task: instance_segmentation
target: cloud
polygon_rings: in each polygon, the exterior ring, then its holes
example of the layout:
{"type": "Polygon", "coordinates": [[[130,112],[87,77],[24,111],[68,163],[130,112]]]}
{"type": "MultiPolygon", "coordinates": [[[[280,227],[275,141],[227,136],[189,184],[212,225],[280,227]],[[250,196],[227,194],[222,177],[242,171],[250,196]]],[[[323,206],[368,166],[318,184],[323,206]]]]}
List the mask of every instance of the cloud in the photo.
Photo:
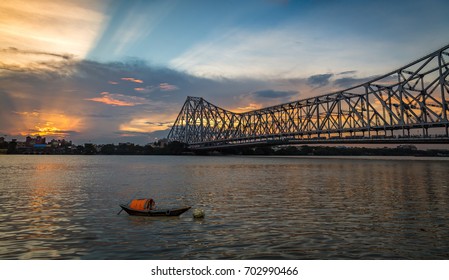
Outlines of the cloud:
{"type": "Polygon", "coordinates": [[[297,38],[292,38],[290,27],[279,29],[266,29],[262,31],[246,30],[237,28],[229,30],[219,30],[214,33],[219,35],[198,43],[177,57],[170,61],[170,66],[176,69],[187,72],[196,76],[213,78],[262,77],[267,77],[272,78],[276,77],[295,76],[296,69],[302,62],[297,58],[303,56],[303,46],[297,43],[297,38]]]}
{"type": "Polygon", "coordinates": [[[261,90],[257,91],[251,93],[252,96],[258,98],[268,98],[272,99],[285,98],[289,98],[298,94],[298,91],[280,91],[269,89],[265,90],[261,90]]]}
{"type": "Polygon", "coordinates": [[[344,75],[355,74],[358,72],[355,70],[352,70],[348,71],[344,71],[337,74],[338,75],[344,75]]]}
{"type": "Polygon", "coordinates": [[[121,78],[121,80],[128,81],[135,83],[139,83],[142,84],[143,82],[142,80],[129,77],[124,77],[126,78],[121,78]]]}
{"type": "Polygon", "coordinates": [[[147,94],[152,92],[159,91],[165,92],[178,90],[180,89],[176,86],[168,83],[161,83],[157,86],[151,85],[144,87],[138,87],[134,88],[135,91],[143,93],[147,93],[147,94]]]}
{"type": "Polygon", "coordinates": [[[22,116],[29,117],[39,117],[40,115],[41,114],[37,111],[30,112],[24,111],[26,112],[20,112],[12,111],[12,113],[22,116]]]}
{"type": "Polygon", "coordinates": [[[107,2],[93,4],[83,1],[77,1],[63,0],[59,1],[43,0],[36,2],[32,2],[25,0],[17,0],[13,1],[0,1],[0,45],[2,60],[2,68],[15,71],[21,71],[43,61],[52,61],[56,59],[70,60],[76,57],[80,59],[85,57],[94,44],[98,34],[107,22],[107,18],[103,12],[107,7],[107,2]]]}
{"type": "Polygon", "coordinates": [[[24,132],[23,136],[28,135],[37,135],[49,137],[64,137],[71,136],[75,135],[79,133],[78,131],[68,130],[63,130],[56,127],[47,127],[49,126],[42,127],[36,126],[35,129],[29,129],[25,134],[24,132]]]}
{"type": "MultiPolygon", "coordinates": [[[[266,89],[261,90],[253,91],[247,93],[241,94],[236,97],[236,99],[238,102],[228,109],[235,112],[245,112],[254,110],[274,105],[281,103],[285,103],[294,100],[298,99],[299,91],[297,90],[282,90],[266,89]]],[[[280,80],[276,82],[281,82],[280,80]]]]}
{"type": "MultiPolygon", "coordinates": [[[[349,87],[357,86],[375,79],[379,77],[379,76],[375,75],[377,76],[359,77],[345,77],[337,79],[334,81],[334,85],[341,89],[351,88],[349,87]]],[[[376,84],[387,86],[389,85],[396,84],[398,80],[397,75],[395,74],[383,78],[375,83],[376,84]]]]}
{"type": "Polygon", "coordinates": [[[15,72],[22,72],[26,73],[31,72],[40,72],[43,74],[48,74],[48,70],[53,72],[53,74],[56,73],[59,75],[64,76],[72,74],[72,73],[69,67],[65,67],[67,66],[73,63],[73,62],[69,60],[59,61],[41,61],[27,62],[25,63],[19,59],[15,62],[9,63],[0,62],[0,70],[7,70],[5,71],[0,71],[0,75],[6,75],[5,73],[6,71],[15,72]]]}
{"type": "Polygon", "coordinates": [[[147,121],[146,124],[158,126],[168,126],[173,124],[172,120],[171,122],[155,122],[147,121]]]}
{"type": "Polygon", "coordinates": [[[334,81],[334,85],[338,87],[343,89],[362,84],[375,78],[377,77],[375,76],[372,76],[368,77],[363,77],[359,78],[355,77],[345,77],[337,79],[334,81]]]}
{"type": "Polygon", "coordinates": [[[33,50],[26,50],[20,49],[13,47],[8,47],[10,48],[0,49],[0,53],[13,54],[33,55],[49,56],[52,57],[61,58],[67,60],[74,58],[74,54],[65,54],[48,52],[33,50]]]}
{"type": "Polygon", "coordinates": [[[116,93],[102,92],[100,97],[89,98],[85,99],[85,100],[98,102],[114,106],[134,106],[144,104],[148,102],[148,100],[147,99],[135,96],[129,96],[121,94],[116,93]]]}
{"type": "Polygon", "coordinates": [[[261,105],[257,104],[250,103],[250,104],[246,105],[248,106],[242,107],[237,107],[235,112],[246,112],[256,110],[261,108],[261,105]]]}
{"type": "Polygon", "coordinates": [[[308,84],[314,87],[322,87],[328,85],[330,81],[328,80],[334,75],[332,74],[316,74],[318,75],[313,75],[308,78],[307,80],[308,84]]]}
{"type": "MultiPolygon", "coordinates": [[[[147,132],[125,131],[121,130],[119,131],[115,131],[112,136],[108,138],[109,143],[110,142],[125,142],[123,141],[134,143],[140,143],[145,144],[150,142],[154,142],[160,139],[166,138],[170,130],[171,129],[167,129],[163,130],[159,130],[151,132],[147,132]]],[[[103,142],[106,143],[108,142],[103,142]]]]}
{"type": "Polygon", "coordinates": [[[133,89],[138,92],[143,92],[148,93],[152,91],[151,87],[138,87],[133,89]]]}
{"type": "MultiPolygon", "coordinates": [[[[124,123],[120,124],[119,131],[122,131],[128,133],[132,132],[137,133],[149,133],[154,132],[160,130],[165,130],[170,129],[174,121],[165,122],[163,121],[160,122],[156,121],[152,121],[146,116],[141,117],[137,116],[124,123]]],[[[161,116],[156,116],[153,118],[161,118],[161,116]]],[[[163,117],[163,112],[162,115],[163,117]]]]}
{"type": "Polygon", "coordinates": [[[78,133],[81,126],[79,116],[67,114],[65,112],[33,110],[34,111],[12,111],[12,113],[16,115],[16,118],[30,125],[28,128],[19,129],[17,133],[22,136],[33,135],[60,137],[72,136],[78,133]]]}
{"type": "Polygon", "coordinates": [[[159,85],[159,89],[163,91],[172,91],[180,89],[177,86],[169,84],[170,83],[162,83],[159,85]]]}
{"type": "Polygon", "coordinates": [[[170,12],[172,8],[176,6],[176,2],[170,1],[134,1],[130,2],[126,1],[113,1],[109,8],[113,11],[113,18],[112,23],[106,27],[97,45],[98,49],[93,51],[98,55],[103,56],[107,53],[106,57],[115,56],[129,55],[129,51],[145,43],[147,39],[158,25],[170,12]]]}

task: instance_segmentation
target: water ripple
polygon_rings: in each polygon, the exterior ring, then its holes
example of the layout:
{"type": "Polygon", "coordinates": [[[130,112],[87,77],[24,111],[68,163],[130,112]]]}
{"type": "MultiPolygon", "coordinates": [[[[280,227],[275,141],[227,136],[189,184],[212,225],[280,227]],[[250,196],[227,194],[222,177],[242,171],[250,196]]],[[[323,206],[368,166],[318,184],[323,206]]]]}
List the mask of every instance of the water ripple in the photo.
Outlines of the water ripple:
{"type": "Polygon", "coordinates": [[[449,258],[449,202],[448,173],[449,161],[376,159],[342,158],[202,157],[117,157],[91,156],[0,156],[0,259],[445,259],[449,258]],[[117,217],[118,204],[138,196],[156,198],[158,207],[188,205],[206,210],[206,218],[202,220],[193,219],[190,212],[175,218],[157,218],[131,217],[123,213],[117,217]]]}

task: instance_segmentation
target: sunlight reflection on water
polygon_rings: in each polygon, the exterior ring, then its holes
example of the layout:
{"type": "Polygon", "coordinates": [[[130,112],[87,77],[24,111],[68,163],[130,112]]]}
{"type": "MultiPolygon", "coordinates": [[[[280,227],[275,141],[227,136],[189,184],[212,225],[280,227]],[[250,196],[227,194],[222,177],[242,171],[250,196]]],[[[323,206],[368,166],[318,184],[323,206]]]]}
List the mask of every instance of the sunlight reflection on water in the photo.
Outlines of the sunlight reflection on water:
{"type": "Polygon", "coordinates": [[[449,216],[449,160],[403,158],[368,158],[234,157],[104,156],[0,156],[0,259],[255,259],[447,259],[449,255],[449,227],[447,223],[449,216]],[[132,217],[124,213],[118,216],[118,204],[128,202],[132,197],[154,197],[158,206],[190,206],[206,210],[206,219],[194,220],[190,211],[177,218],[156,218],[132,217]]]}

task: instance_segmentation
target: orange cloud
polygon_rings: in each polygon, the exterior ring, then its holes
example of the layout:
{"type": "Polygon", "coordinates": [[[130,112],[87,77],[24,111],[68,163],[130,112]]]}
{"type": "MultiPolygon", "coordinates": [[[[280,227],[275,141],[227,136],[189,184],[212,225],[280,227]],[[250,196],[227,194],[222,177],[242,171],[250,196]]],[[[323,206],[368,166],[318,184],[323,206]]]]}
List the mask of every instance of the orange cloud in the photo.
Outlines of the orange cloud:
{"type": "Polygon", "coordinates": [[[64,114],[33,111],[34,112],[14,112],[20,120],[25,126],[19,127],[17,133],[23,136],[32,135],[63,137],[69,136],[71,134],[76,133],[80,130],[81,126],[81,118],[77,116],[69,116],[64,114]]]}
{"type": "Polygon", "coordinates": [[[112,81],[108,81],[109,84],[113,84],[114,85],[118,84],[118,82],[112,81]]]}
{"type": "Polygon", "coordinates": [[[100,97],[85,99],[86,100],[102,103],[109,105],[118,106],[134,106],[147,103],[146,99],[134,96],[128,96],[121,94],[115,94],[107,92],[102,92],[100,97]]]}
{"type": "MultiPolygon", "coordinates": [[[[27,69],[31,68],[39,70],[44,66],[42,62],[66,61],[74,58],[83,59],[94,45],[107,19],[102,10],[107,8],[105,3],[98,5],[98,9],[93,8],[86,2],[65,0],[57,1],[44,0],[40,1],[14,0],[16,1],[0,1],[0,46],[0,51],[2,58],[2,63],[7,70],[11,68],[27,69]]],[[[47,70],[51,70],[51,67],[43,67],[47,70]]]]}
{"type": "Polygon", "coordinates": [[[121,78],[121,80],[130,81],[130,82],[139,83],[143,83],[143,81],[139,79],[137,79],[130,77],[124,77],[126,78],[121,78]]]}
{"type": "Polygon", "coordinates": [[[150,85],[151,86],[141,87],[134,88],[135,91],[142,93],[150,93],[154,91],[157,87],[152,86],[150,85]]]}
{"type": "Polygon", "coordinates": [[[26,117],[39,117],[40,113],[36,111],[31,112],[25,111],[23,112],[13,112],[13,113],[26,117]]]}
{"type": "Polygon", "coordinates": [[[231,108],[231,111],[238,113],[246,112],[256,110],[261,108],[263,107],[259,104],[250,103],[248,106],[242,107],[237,107],[237,108],[233,110],[231,108]]]}
{"type": "Polygon", "coordinates": [[[155,122],[149,119],[136,117],[128,122],[120,125],[119,130],[125,133],[129,132],[138,133],[150,133],[155,131],[167,129],[171,128],[172,122],[155,122]]]}
{"type": "Polygon", "coordinates": [[[43,126],[35,126],[35,129],[30,131],[32,135],[36,135],[45,136],[49,135],[58,136],[65,136],[69,134],[69,132],[61,129],[55,126],[54,125],[53,123],[49,122],[48,122],[43,126]]]}

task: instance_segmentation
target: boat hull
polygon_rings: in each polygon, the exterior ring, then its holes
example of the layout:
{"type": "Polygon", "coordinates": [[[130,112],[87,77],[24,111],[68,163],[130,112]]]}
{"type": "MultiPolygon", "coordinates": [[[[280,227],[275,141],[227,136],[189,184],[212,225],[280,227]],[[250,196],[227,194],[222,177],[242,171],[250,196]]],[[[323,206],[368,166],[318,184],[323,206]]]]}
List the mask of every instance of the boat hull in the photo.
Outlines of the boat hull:
{"type": "Polygon", "coordinates": [[[126,205],[121,204],[120,207],[126,212],[130,215],[135,216],[178,216],[189,210],[192,207],[188,207],[173,209],[168,209],[148,210],[137,210],[130,208],[126,205]]]}

